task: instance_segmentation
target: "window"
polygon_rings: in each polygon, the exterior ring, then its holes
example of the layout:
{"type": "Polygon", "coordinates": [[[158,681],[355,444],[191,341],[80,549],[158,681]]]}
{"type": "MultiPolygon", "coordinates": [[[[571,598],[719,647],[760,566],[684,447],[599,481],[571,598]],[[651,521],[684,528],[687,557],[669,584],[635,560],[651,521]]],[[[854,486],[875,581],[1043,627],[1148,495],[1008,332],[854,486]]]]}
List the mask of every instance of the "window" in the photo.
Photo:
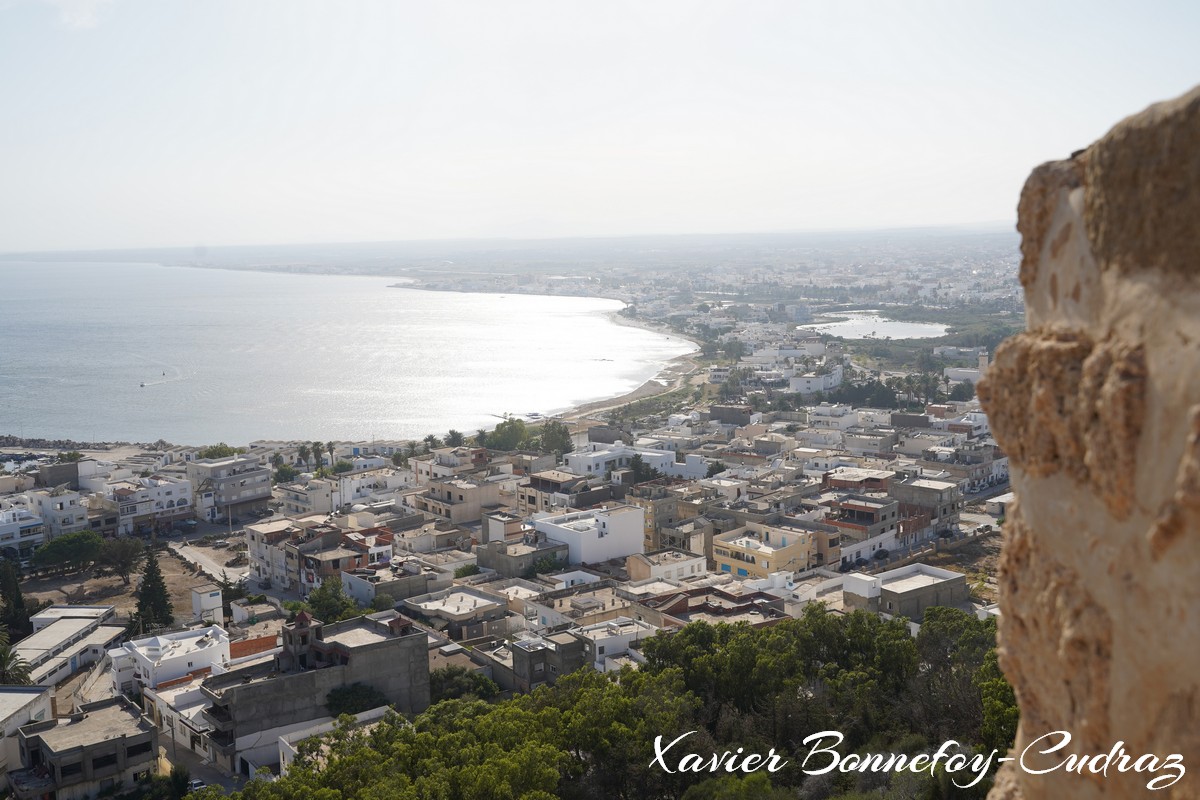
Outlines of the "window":
{"type": "Polygon", "coordinates": [[[93,771],[116,765],[118,761],[118,755],[115,753],[97,757],[92,760],[92,767],[93,771]]]}
{"type": "Polygon", "coordinates": [[[63,764],[60,770],[60,775],[64,778],[68,776],[80,774],[82,771],[82,762],[71,764],[63,764]]]}
{"type": "Polygon", "coordinates": [[[150,741],[146,741],[127,748],[126,753],[127,758],[132,758],[136,756],[150,753],[152,750],[152,744],[150,741]]]}

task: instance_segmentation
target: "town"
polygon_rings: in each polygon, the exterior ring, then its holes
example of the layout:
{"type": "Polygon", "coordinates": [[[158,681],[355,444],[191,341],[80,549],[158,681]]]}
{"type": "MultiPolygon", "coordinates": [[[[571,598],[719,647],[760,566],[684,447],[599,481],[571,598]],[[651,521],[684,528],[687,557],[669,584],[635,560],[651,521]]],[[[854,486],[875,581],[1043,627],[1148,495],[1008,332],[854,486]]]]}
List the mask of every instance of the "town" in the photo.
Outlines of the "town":
{"type": "Polygon", "coordinates": [[[918,345],[913,362],[933,371],[876,369],[865,349],[874,342],[843,340],[799,327],[809,309],[753,305],[724,316],[719,302],[704,302],[699,312],[671,324],[716,332],[667,386],[559,417],[507,416],[491,431],[426,436],[422,441],[316,442],[255,441],[244,445],[154,446],[40,453],[8,447],[9,468],[0,477],[0,524],[5,612],[11,638],[4,646],[5,781],[18,800],[90,797],[170,773],[193,791],[209,784],[227,789],[285,774],[303,743],[333,729],[340,714],[370,726],[391,711],[415,715],[464,684],[488,696],[522,695],[583,668],[603,673],[640,668],[646,641],[696,622],[768,628],[817,604],[834,615],[864,611],[886,620],[903,618],[915,636],[929,608],[951,606],[984,621],[997,615],[994,565],[1008,494],[1008,460],[993,439],[972,387],[989,369],[986,346],[918,345]]]}

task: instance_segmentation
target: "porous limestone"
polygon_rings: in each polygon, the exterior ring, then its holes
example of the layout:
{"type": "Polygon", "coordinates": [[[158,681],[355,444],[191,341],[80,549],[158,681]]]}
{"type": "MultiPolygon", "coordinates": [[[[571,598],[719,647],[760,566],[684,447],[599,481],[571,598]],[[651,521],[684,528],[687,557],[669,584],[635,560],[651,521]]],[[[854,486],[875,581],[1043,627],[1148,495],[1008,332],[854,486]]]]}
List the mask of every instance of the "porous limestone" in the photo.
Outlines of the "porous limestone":
{"type": "MultiPolygon", "coordinates": [[[[1126,119],[1086,150],[1034,170],[1018,204],[1027,330],[1001,345],[979,392],[996,438],[1010,457],[1017,502],[1008,513],[1001,566],[1000,658],[1019,701],[1021,716],[1014,757],[1036,738],[1056,729],[1072,732],[1071,753],[1106,754],[1120,740],[1128,753],[1181,754],[1189,774],[1154,797],[1200,797],[1200,94],[1200,89],[1126,119]]],[[[1075,774],[1060,770],[1035,776],[1008,762],[993,788],[991,798],[1119,798],[1148,796],[1146,773],[1075,774]]],[[[1025,763],[1044,768],[1063,760],[1061,753],[1025,763]]]]}

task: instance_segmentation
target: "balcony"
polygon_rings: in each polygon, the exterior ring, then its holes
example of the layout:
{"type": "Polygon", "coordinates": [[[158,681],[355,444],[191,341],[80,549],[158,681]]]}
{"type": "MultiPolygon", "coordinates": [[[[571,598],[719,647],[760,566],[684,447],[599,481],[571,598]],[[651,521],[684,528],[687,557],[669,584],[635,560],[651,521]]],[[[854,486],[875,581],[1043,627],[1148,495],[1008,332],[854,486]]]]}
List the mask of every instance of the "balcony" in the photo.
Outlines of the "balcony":
{"type": "Polygon", "coordinates": [[[231,712],[227,706],[213,705],[203,710],[204,716],[211,721],[215,729],[222,732],[232,732],[234,725],[231,712]]]}

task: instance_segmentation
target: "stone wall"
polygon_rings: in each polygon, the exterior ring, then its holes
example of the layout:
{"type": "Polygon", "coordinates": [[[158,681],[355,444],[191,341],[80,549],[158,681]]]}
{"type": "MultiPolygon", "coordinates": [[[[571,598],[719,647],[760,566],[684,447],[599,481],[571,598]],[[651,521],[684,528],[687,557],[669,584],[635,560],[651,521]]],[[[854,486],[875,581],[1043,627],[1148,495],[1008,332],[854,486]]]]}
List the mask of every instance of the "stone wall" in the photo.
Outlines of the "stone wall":
{"type": "MultiPolygon", "coordinates": [[[[1037,167],[1025,185],[1019,205],[1022,259],[1020,278],[1026,294],[1027,330],[1002,345],[979,392],[996,437],[1011,459],[1017,502],[1007,517],[1001,569],[1001,663],[1016,691],[1022,714],[1015,754],[1049,731],[1068,730],[1075,739],[1064,752],[1024,763],[1045,768],[1061,762],[1065,753],[1105,754],[1120,740],[1132,755],[1180,753],[1190,773],[1159,797],[1200,797],[1200,93],[1199,89],[1124,120],[1098,142],[1065,160],[1037,167]]],[[[1002,770],[991,798],[1114,798],[1147,796],[1146,774],[1025,773],[1010,763],[1002,770]]]]}

